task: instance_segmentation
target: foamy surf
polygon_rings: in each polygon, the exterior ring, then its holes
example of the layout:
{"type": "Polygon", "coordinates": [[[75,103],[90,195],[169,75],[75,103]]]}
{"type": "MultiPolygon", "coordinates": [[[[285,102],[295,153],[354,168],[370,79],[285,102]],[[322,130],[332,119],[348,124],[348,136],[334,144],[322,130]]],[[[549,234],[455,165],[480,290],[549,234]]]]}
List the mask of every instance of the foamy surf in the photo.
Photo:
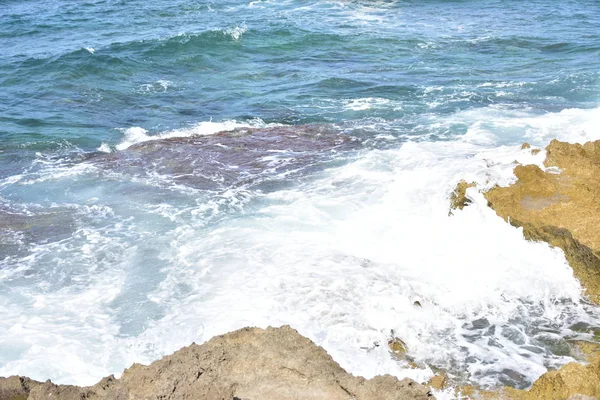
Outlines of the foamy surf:
{"type": "Polygon", "coordinates": [[[102,142],[100,146],[96,149],[99,151],[105,153],[111,153],[112,151],[111,146],[104,142],[102,142]]]}
{"type": "MultiPolygon", "coordinates": [[[[69,170],[49,163],[43,181],[28,177],[5,184],[44,184],[45,179],[93,181],[111,193],[111,182],[130,181],[136,189],[84,200],[88,203],[73,207],[77,227],[70,236],[58,241],[35,244],[29,256],[4,260],[4,282],[19,282],[29,271],[40,267],[56,280],[47,288],[42,280],[20,296],[0,296],[4,312],[1,324],[7,334],[0,338],[0,347],[9,359],[0,366],[0,374],[21,374],[68,383],[91,384],[103,376],[120,371],[134,362],[150,362],[193,341],[199,342],[240,327],[289,324],[322,346],[349,372],[368,377],[385,373],[425,381],[434,374],[429,366],[445,369],[456,382],[469,381],[492,387],[501,383],[524,387],[546,371],[573,360],[570,356],[551,349],[565,345],[565,337],[589,338],[571,327],[578,321],[597,325],[599,310],[582,302],[581,288],[560,250],[524,240],[522,233],[495,215],[479,191],[513,182],[514,161],[543,165],[544,151],[535,155],[517,143],[503,145],[505,128],[578,140],[598,137],[595,121],[599,109],[571,110],[543,115],[493,108],[461,113],[439,120],[440,125],[460,122],[468,126],[467,134],[447,142],[406,142],[400,148],[362,150],[353,161],[300,178],[293,185],[265,192],[243,186],[231,188],[217,196],[182,187],[164,198],[163,189],[173,186],[173,177],[154,173],[143,179],[119,170],[104,174],[99,166],[69,170]],[[460,178],[479,184],[466,192],[474,203],[449,217],[449,195],[460,178]],[[391,356],[386,341],[397,336],[407,344],[409,356],[422,367],[415,369],[391,356]]],[[[203,135],[245,127],[265,126],[262,120],[244,124],[228,121],[150,136],[146,131],[133,129],[121,144],[123,149],[148,140],[203,135]]],[[[277,161],[272,152],[266,163],[277,161]]]]}
{"type": "Polygon", "coordinates": [[[279,124],[268,124],[258,118],[245,122],[240,122],[233,120],[220,122],[206,121],[201,122],[189,128],[173,130],[153,135],[149,135],[147,130],[140,127],[122,128],[118,128],[124,135],[123,139],[115,146],[116,150],[124,150],[133,145],[148,141],[167,139],[182,137],[188,137],[210,135],[220,132],[228,132],[240,128],[256,128],[263,127],[276,126],[279,124]]]}
{"type": "Polygon", "coordinates": [[[468,124],[468,130],[462,139],[474,143],[489,144],[514,141],[528,141],[532,144],[543,147],[553,139],[574,143],[582,144],[588,141],[600,139],[600,108],[580,109],[566,109],[559,112],[545,113],[536,115],[531,112],[534,110],[517,110],[500,106],[493,106],[481,109],[464,111],[442,119],[443,123],[459,122],[468,124]]]}
{"type": "Polygon", "coordinates": [[[390,100],[383,98],[362,98],[358,99],[347,100],[345,103],[344,108],[348,110],[357,111],[361,111],[368,110],[374,107],[384,106],[390,103],[390,100]]]}
{"type": "Polygon", "coordinates": [[[233,40],[237,41],[240,40],[244,33],[248,30],[247,26],[244,24],[242,25],[238,25],[232,28],[230,28],[223,30],[223,33],[230,36],[233,40]]]}
{"type": "Polygon", "coordinates": [[[321,345],[354,374],[386,373],[426,380],[437,366],[449,372],[451,383],[525,387],[544,371],[571,361],[570,339],[595,340],[589,332],[600,331],[598,307],[587,305],[562,253],[542,243],[531,243],[488,208],[480,191],[514,182],[514,161],[542,166],[545,154],[520,149],[524,141],[541,150],[553,138],[577,143],[599,138],[597,26],[600,10],[585,1],[561,3],[560,8],[539,0],[505,3],[442,2],[286,0],[169,3],[150,0],[143,2],[100,2],[28,9],[20,2],[3,2],[0,25],[3,46],[0,61],[2,119],[0,157],[0,375],[19,374],[62,383],[91,384],[136,362],[150,362],[187,344],[248,325],[290,324],[321,345]],[[472,205],[449,216],[449,196],[460,179],[478,184],[466,191],[472,205]],[[390,355],[387,339],[402,338],[416,369],[390,355]]]}
{"type": "Polygon", "coordinates": [[[142,93],[165,93],[169,88],[173,86],[173,82],[166,80],[161,79],[155,82],[141,85],[138,87],[137,92],[142,93]]]}

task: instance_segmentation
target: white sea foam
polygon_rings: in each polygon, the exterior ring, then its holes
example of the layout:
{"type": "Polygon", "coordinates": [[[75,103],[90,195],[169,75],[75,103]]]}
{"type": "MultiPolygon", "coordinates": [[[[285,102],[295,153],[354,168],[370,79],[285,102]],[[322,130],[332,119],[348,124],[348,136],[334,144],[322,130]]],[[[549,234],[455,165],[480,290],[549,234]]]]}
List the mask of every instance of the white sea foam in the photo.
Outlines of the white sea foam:
{"type": "Polygon", "coordinates": [[[460,123],[469,125],[469,131],[464,140],[480,137],[487,143],[495,142],[528,141],[539,146],[545,146],[553,138],[573,143],[583,143],[587,141],[600,139],[600,108],[586,109],[566,109],[557,113],[532,114],[531,110],[518,110],[497,106],[463,111],[441,120],[442,123],[460,123]]]}
{"type": "Polygon", "coordinates": [[[174,83],[168,80],[157,80],[156,82],[147,84],[140,85],[137,90],[138,92],[143,93],[147,93],[166,92],[168,88],[172,86],[173,84],[174,83]]]}
{"type": "Polygon", "coordinates": [[[106,153],[111,153],[112,151],[111,147],[106,143],[102,142],[100,146],[97,149],[98,151],[106,153]]]}
{"type": "MultiPolygon", "coordinates": [[[[147,135],[147,130],[143,128],[139,127],[132,127],[124,129],[118,128],[124,133],[124,138],[116,147],[117,150],[124,150],[132,145],[154,139],[151,136],[147,135]]],[[[155,138],[159,140],[159,137],[155,138]]]]}
{"type": "MultiPolygon", "coordinates": [[[[0,181],[0,189],[4,188],[3,187],[11,185],[19,181],[23,178],[23,175],[19,174],[15,175],[13,175],[8,177],[1,180],[0,181]]],[[[1,200],[1,196],[0,198],[1,200]]]]}
{"type": "Polygon", "coordinates": [[[240,39],[247,30],[248,29],[246,25],[244,24],[240,26],[239,25],[232,28],[225,29],[223,32],[227,35],[231,36],[236,41],[240,39]]]}
{"type": "Polygon", "coordinates": [[[114,147],[118,150],[122,150],[126,149],[132,145],[152,140],[169,139],[169,138],[211,135],[219,132],[230,131],[240,128],[255,128],[273,126],[278,124],[267,124],[258,118],[247,122],[238,122],[234,120],[219,122],[205,121],[188,128],[174,130],[160,133],[156,135],[149,135],[147,130],[141,127],[121,128],[118,129],[124,133],[124,137],[120,143],[114,147]]]}
{"type": "Polygon", "coordinates": [[[38,159],[36,163],[44,164],[45,168],[43,168],[38,172],[19,175],[19,179],[18,183],[22,185],[32,185],[49,181],[57,181],[68,178],[76,178],[76,177],[91,173],[96,170],[93,165],[85,163],[81,163],[73,165],[68,165],[61,164],[62,160],[43,161],[38,159]]]}
{"type": "Polygon", "coordinates": [[[482,84],[478,85],[478,87],[487,87],[500,88],[521,87],[527,85],[533,85],[537,83],[533,82],[517,82],[509,81],[507,82],[486,82],[482,84]]]}
{"type": "MultiPolygon", "coordinates": [[[[70,239],[38,246],[32,254],[16,262],[11,276],[0,276],[3,282],[20,277],[26,270],[53,265],[53,277],[70,276],[59,289],[44,281],[19,289],[19,295],[0,295],[2,313],[0,345],[3,356],[0,375],[21,374],[68,383],[90,384],[135,362],[149,362],[193,341],[200,342],[238,327],[290,324],[330,352],[336,361],[353,373],[368,376],[385,373],[424,380],[432,375],[430,368],[412,369],[390,357],[386,342],[394,334],[405,341],[413,358],[455,371],[468,372],[478,383],[497,384],[494,373],[511,368],[531,382],[549,367],[570,361],[569,357],[544,355],[536,333],[527,331],[526,326],[552,325],[563,335],[571,321],[598,322],[598,312],[580,303],[581,289],[561,251],[524,240],[521,231],[508,225],[491,210],[479,190],[514,182],[513,161],[542,165],[544,152],[534,155],[520,148],[520,141],[531,137],[541,146],[552,136],[575,141],[600,137],[597,109],[573,110],[535,116],[532,112],[489,107],[438,119],[440,124],[463,123],[468,133],[454,141],[407,143],[396,149],[366,151],[358,160],[319,173],[284,190],[260,193],[235,188],[196,205],[175,203],[142,204],[135,217],[120,218],[118,209],[92,205],[81,207],[80,213],[96,222],[82,228],[70,239]],[[449,217],[448,196],[460,178],[479,183],[467,192],[473,204],[449,217]],[[149,310],[140,332],[122,333],[131,317],[126,304],[138,304],[149,310]],[[240,209],[239,218],[225,218],[218,224],[207,226],[205,214],[219,214],[222,201],[240,209]],[[471,321],[483,318],[496,330],[476,338],[471,321]],[[145,260],[150,249],[157,252],[155,269],[145,260]],[[537,347],[543,353],[527,350],[526,345],[537,347]],[[253,199],[252,212],[244,212],[253,199]]],[[[152,140],[145,130],[133,130],[131,140],[152,140]]],[[[200,128],[201,134],[223,130],[223,123],[200,128]]],[[[157,175],[153,179],[163,181],[169,178],[157,175]]],[[[193,135],[193,129],[178,134],[193,135]]]]}
{"type": "MultiPolygon", "coordinates": [[[[458,178],[474,179],[483,185],[511,182],[512,160],[530,161],[532,154],[515,146],[496,149],[465,143],[407,143],[400,150],[372,151],[359,161],[328,172],[323,178],[293,190],[276,192],[266,197],[268,206],[256,217],[227,223],[201,236],[192,225],[179,227],[170,248],[162,255],[168,262],[163,271],[167,276],[150,298],[158,304],[170,303],[171,312],[135,339],[134,353],[122,355],[129,361],[172,351],[192,340],[202,339],[247,325],[275,325],[289,323],[326,348],[343,367],[367,377],[384,372],[424,380],[433,374],[429,369],[413,370],[391,359],[385,344],[392,331],[406,342],[415,358],[443,365],[451,360],[465,362],[471,374],[489,373],[491,368],[514,368],[532,380],[545,371],[543,356],[519,355],[519,346],[500,334],[494,336],[505,350],[465,339],[467,321],[484,317],[499,328],[516,317],[533,318],[525,303],[529,301],[542,309],[540,318],[560,324],[561,312],[583,313],[577,304],[581,290],[561,252],[542,244],[524,241],[521,233],[497,217],[480,194],[470,190],[474,205],[448,218],[448,195],[458,178]],[[192,287],[190,295],[176,301],[172,295],[183,282],[192,287]],[[497,361],[491,365],[466,363],[466,357],[497,361]],[[554,303],[565,298],[576,304],[563,306],[554,303]],[[145,352],[146,342],[153,343],[153,353],[145,352]],[[424,307],[412,306],[417,299],[424,307]]],[[[570,359],[557,357],[549,362],[564,363],[570,359]]]]}
{"type": "Polygon", "coordinates": [[[370,98],[363,98],[347,100],[344,103],[344,109],[348,110],[359,111],[367,110],[373,108],[375,108],[380,106],[384,106],[390,103],[390,99],[380,98],[374,98],[368,97],[370,98]]]}
{"type": "Polygon", "coordinates": [[[88,51],[90,54],[94,54],[95,53],[95,49],[91,47],[85,47],[84,49],[88,51]]]}
{"type": "Polygon", "coordinates": [[[436,43],[428,41],[429,42],[421,42],[417,44],[418,47],[422,49],[435,49],[439,47],[436,43]]]}

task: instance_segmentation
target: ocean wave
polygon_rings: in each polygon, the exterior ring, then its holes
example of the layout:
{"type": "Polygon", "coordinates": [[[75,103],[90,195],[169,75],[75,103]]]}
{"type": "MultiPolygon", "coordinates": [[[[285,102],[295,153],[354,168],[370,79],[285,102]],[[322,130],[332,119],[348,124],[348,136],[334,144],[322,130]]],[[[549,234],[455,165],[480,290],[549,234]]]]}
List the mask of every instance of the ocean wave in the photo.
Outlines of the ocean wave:
{"type": "Polygon", "coordinates": [[[87,61],[91,63],[103,63],[120,61],[124,62],[128,57],[123,55],[139,53],[146,56],[162,54],[166,56],[181,52],[182,48],[187,48],[191,51],[196,51],[201,48],[210,49],[223,44],[239,41],[249,29],[247,25],[241,24],[225,28],[217,28],[195,33],[180,33],[168,36],[122,42],[117,42],[94,47],[88,46],[57,54],[41,54],[35,57],[29,57],[24,60],[17,60],[18,65],[22,68],[37,66],[43,66],[47,63],[60,64],[68,64],[78,61],[87,61]],[[95,55],[93,61],[89,60],[89,55],[95,55]]]}
{"type": "Polygon", "coordinates": [[[102,142],[100,146],[96,149],[99,151],[105,153],[111,153],[112,151],[111,147],[106,143],[102,142]]]}
{"type": "MultiPolygon", "coordinates": [[[[571,357],[551,352],[546,330],[556,332],[555,342],[576,334],[571,327],[577,322],[593,323],[598,311],[581,302],[581,289],[561,252],[544,244],[525,241],[521,232],[499,219],[476,188],[466,192],[473,204],[448,218],[448,196],[459,179],[477,182],[481,189],[513,183],[514,161],[536,164],[543,168],[544,152],[533,154],[519,143],[530,132],[541,147],[552,137],[572,141],[600,138],[596,123],[600,109],[574,109],[538,115],[533,111],[489,107],[433,117],[438,124],[465,124],[467,133],[445,141],[409,141],[388,149],[365,149],[357,156],[277,189],[257,190],[247,185],[219,189],[219,196],[196,190],[185,191],[185,171],[164,169],[189,160],[184,151],[179,160],[153,146],[136,150],[140,160],[120,152],[97,156],[95,171],[87,180],[108,193],[92,200],[84,186],[85,204],[76,206],[78,229],[61,241],[36,245],[33,258],[5,260],[6,279],[18,279],[35,265],[55,278],[41,297],[34,287],[30,296],[37,304],[26,326],[21,321],[22,303],[3,300],[7,336],[21,352],[0,367],[0,374],[24,373],[65,382],[89,384],[134,362],[149,362],[192,341],[203,341],[215,335],[247,325],[290,324],[328,350],[343,367],[364,376],[386,373],[425,381],[433,372],[427,367],[413,369],[391,357],[385,344],[392,333],[403,339],[416,362],[433,365],[486,386],[511,378],[514,385],[527,385],[547,369],[572,361],[571,357]],[[66,271],[79,283],[71,287],[60,271],[66,271]],[[82,325],[80,315],[82,303],[91,319],[82,325]],[[131,161],[131,171],[119,162],[119,156],[131,161]],[[510,129],[519,129],[520,136],[505,138],[510,129]],[[73,365],[88,364],[84,373],[73,370],[73,365]],[[103,173],[102,161],[113,170],[103,173]],[[67,316],[58,322],[52,315],[67,316]],[[153,155],[144,161],[146,149],[153,155]],[[52,260],[70,260],[63,265],[52,260]]],[[[238,167],[234,172],[243,178],[246,169],[260,164],[259,172],[273,175],[287,169],[326,137],[313,127],[284,127],[290,146],[287,152],[267,152],[243,163],[232,147],[237,137],[217,141],[234,156],[235,166],[202,151],[223,169],[238,167]],[[295,146],[303,128],[315,133],[305,149],[295,146]]],[[[141,128],[126,129],[121,148],[154,139],[166,139],[162,144],[177,153],[185,143],[174,139],[266,124],[260,120],[249,123],[224,121],[151,136],[141,128]]],[[[71,182],[74,176],[59,168],[54,179],[71,182]]],[[[6,185],[44,184],[49,172],[41,181],[10,181],[6,185]]],[[[23,237],[14,236],[14,246],[22,245],[23,237]]],[[[323,156],[336,157],[325,145],[323,156]]]]}
{"type": "Polygon", "coordinates": [[[169,88],[174,86],[174,83],[172,81],[161,79],[151,83],[143,84],[139,86],[136,90],[136,92],[144,94],[149,93],[162,93],[166,92],[169,88]]]}
{"type": "Polygon", "coordinates": [[[440,118],[440,123],[453,123],[460,122],[467,125],[467,131],[462,140],[477,143],[498,144],[519,141],[527,141],[539,146],[545,146],[554,138],[572,143],[584,143],[591,140],[600,140],[600,108],[580,109],[566,109],[559,112],[547,113],[542,113],[519,109],[493,106],[484,108],[463,111],[445,118],[440,118]]]}
{"type": "Polygon", "coordinates": [[[140,127],[122,128],[118,128],[124,135],[123,139],[114,147],[118,150],[124,150],[133,145],[153,140],[170,139],[180,137],[186,137],[210,135],[220,132],[228,131],[232,131],[239,128],[253,128],[277,126],[280,124],[269,124],[258,118],[244,122],[240,122],[233,120],[218,122],[207,121],[199,123],[189,128],[178,129],[161,133],[154,135],[149,135],[147,130],[140,127]]]}
{"type": "Polygon", "coordinates": [[[7,49],[0,70],[0,103],[5,105],[0,186],[0,232],[7,240],[0,244],[0,375],[24,374],[43,380],[88,384],[137,362],[150,362],[183,346],[244,326],[290,324],[322,346],[349,372],[369,376],[388,373],[426,381],[434,367],[444,368],[460,383],[525,386],[547,369],[571,362],[565,338],[592,339],[589,333],[576,331],[577,322],[599,330],[600,312],[582,300],[581,289],[562,253],[542,243],[531,243],[490,209],[479,191],[514,182],[514,161],[544,166],[544,147],[551,138],[579,142],[600,138],[598,92],[596,9],[573,1],[556,13],[544,2],[495,2],[484,8],[465,2],[436,2],[308,0],[210,2],[208,6],[185,0],[176,6],[163,2],[78,4],[62,8],[38,8],[44,15],[21,16],[18,1],[7,24],[0,24],[0,39],[7,49]],[[473,204],[448,216],[449,196],[460,179],[478,183],[466,192],[473,204]],[[400,336],[419,369],[391,357],[386,340],[400,336]],[[83,151],[60,150],[53,140],[79,145],[83,151]],[[528,140],[539,153],[520,147],[528,140]]]}
{"type": "Polygon", "coordinates": [[[235,40],[239,40],[242,36],[248,29],[246,25],[245,24],[240,26],[235,26],[234,28],[230,28],[223,30],[223,32],[229,35],[235,40]]]}
{"type": "Polygon", "coordinates": [[[361,111],[368,110],[375,107],[388,105],[390,102],[390,100],[383,98],[360,98],[358,99],[346,100],[345,102],[344,109],[348,110],[357,111],[361,111]]]}

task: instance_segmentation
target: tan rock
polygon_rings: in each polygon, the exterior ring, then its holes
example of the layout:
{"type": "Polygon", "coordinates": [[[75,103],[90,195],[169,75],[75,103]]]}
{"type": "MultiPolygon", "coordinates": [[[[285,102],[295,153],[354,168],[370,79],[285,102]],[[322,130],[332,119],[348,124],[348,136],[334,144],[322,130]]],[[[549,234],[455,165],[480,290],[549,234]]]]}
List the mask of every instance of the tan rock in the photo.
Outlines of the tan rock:
{"type": "Polygon", "coordinates": [[[502,217],[515,226],[522,227],[526,238],[537,241],[544,241],[563,250],[568,261],[585,290],[587,295],[595,304],[600,304],[600,222],[600,141],[587,143],[583,145],[565,143],[553,140],[547,148],[546,167],[555,167],[557,173],[546,172],[534,165],[516,166],[514,172],[518,179],[515,184],[504,188],[496,187],[485,194],[490,206],[502,217]]]}
{"type": "Polygon", "coordinates": [[[321,348],[288,326],[277,328],[246,328],[216,337],[201,345],[193,344],[147,366],[135,364],[124,372],[119,380],[111,376],[90,387],[55,385],[49,381],[42,383],[19,377],[0,378],[0,400],[33,400],[53,398],[58,400],[101,399],[111,400],[172,399],[247,399],[252,400],[365,399],[381,400],[420,399],[432,399],[428,388],[409,379],[400,380],[389,375],[379,376],[369,380],[348,374],[321,348]]]}
{"type": "Polygon", "coordinates": [[[28,378],[21,377],[15,376],[7,378],[0,378],[0,400],[27,400],[27,394],[31,390],[37,386],[41,384],[28,378]]]}
{"type": "MultiPolygon", "coordinates": [[[[590,299],[600,305],[600,217],[600,141],[587,143],[583,145],[565,143],[553,140],[547,148],[547,157],[544,163],[546,167],[554,167],[547,172],[534,165],[518,165],[513,169],[518,181],[506,188],[496,187],[484,194],[490,206],[503,218],[515,226],[522,227],[525,237],[530,240],[544,241],[563,250],[567,259],[590,299]]],[[[468,398],[487,398],[521,400],[600,400],[600,352],[596,343],[576,342],[574,344],[590,364],[570,363],[555,371],[550,371],[540,377],[528,391],[506,388],[496,391],[487,391],[467,386],[458,388],[459,392],[468,398]]],[[[532,148],[532,153],[540,151],[532,148]]],[[[531,147],[524,144],[523,149],[531,147]]]]}
{"type": "Polygon", "coordinates": [[[466,191],[468,188],[475,187],[475,183],[471,182],[472,183],[468,183],[462,179],[457,185],[454,191],[450,197],[450,206],[451,210],[450,210],[449,214],[452,214],[452,210],[460,209],[461,210],[466,206],[472,202],[466,195],[466,191]]]}
{"type": "Polygon", "coordinates": [[[520,400],[598,400],[600,393],[600,357],[596,357],[590,364],[586,365],[575,363],[570,363],[555,371],[549,371],[540,377],[529,390],[520,390],[507,387],[496,390],[484,390],[471,386],[461,386],[456,389],[457,397],[471,399],[520,400]]]}
{"type": "Polygon", "coordinates": [[[600,358],[597,358],[587,365],[575,363],[570,363],[555,371],[550,371],[543,375],[535,382],[530,390],[526,391],[522,391],[507,389],[513,399],[518,400],[559,400],[596,398],[600,397],[600,358]]]}
{"type": "Polygon", "coordinates": [[[397,338],[393,338],[388,341],[388,345],[390,349],[396,356],[401,357],[407,352],[407,347],[405,343],[401,339],[397,338]]]}
{"type": "Polygon", "coordinates": [[[485,390],[472,386],[461,386],[455,389],[456,397],[459,399],[489,400],[517,400],[506,393],[504,389],[494,390],[485,390]]]}
{"type": "Polygon", "coordinates": [[[429,381],[425,384],[428,386],[434,389],[438,390],[442,390],[446,388],[447,386],[447,378],[445,375],[441,374],[440,375],[436,375],[429,379],[429,381]]]}

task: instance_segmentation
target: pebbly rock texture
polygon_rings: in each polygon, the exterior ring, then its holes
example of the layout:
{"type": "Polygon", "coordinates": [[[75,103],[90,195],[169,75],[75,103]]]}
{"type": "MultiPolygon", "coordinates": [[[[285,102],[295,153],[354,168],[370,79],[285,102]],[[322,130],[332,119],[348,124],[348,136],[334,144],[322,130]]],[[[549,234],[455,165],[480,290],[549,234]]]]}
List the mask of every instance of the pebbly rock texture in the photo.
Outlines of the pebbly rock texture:
{"type": "Polygon", "coordinates": [[[547,147],[547,157],[544,163],[545,167],[557,167],[549,172],[544,171],[535,165],[519,165],[513,170],[518,179],[516,183],[508,187],[496,187],[484,194],[490,206],[503,218],[515,226],[522,227],[525,237],[530,240],[544,241],[563,250],[568,261],[591,301],[600,305],[600,228],[600,150],[600,141],[590,142],[583,145],[566,143],[554,140],[547,147]]]}
{"type": "Polygon", "coordinates": [[[124,372],[120,380],[110,376],[91,387],[56,385],[48,381],[43,383],[20,377],[0,378],[0,400],[23,400],[54,399],[58,400],[103,399],[117,400],[156,399],[166,400],[171,399],[284,400],[333,399],[412,400],[433,398],[428,388],[408,379],[400,380],[389,375],[379,376],[369,380],[351,375],[342,369],[323,349],[288,326],[277,328],[246,328],[216,337],[201,345],[193,344],[147,366],[135,364],[124,372]]]}

